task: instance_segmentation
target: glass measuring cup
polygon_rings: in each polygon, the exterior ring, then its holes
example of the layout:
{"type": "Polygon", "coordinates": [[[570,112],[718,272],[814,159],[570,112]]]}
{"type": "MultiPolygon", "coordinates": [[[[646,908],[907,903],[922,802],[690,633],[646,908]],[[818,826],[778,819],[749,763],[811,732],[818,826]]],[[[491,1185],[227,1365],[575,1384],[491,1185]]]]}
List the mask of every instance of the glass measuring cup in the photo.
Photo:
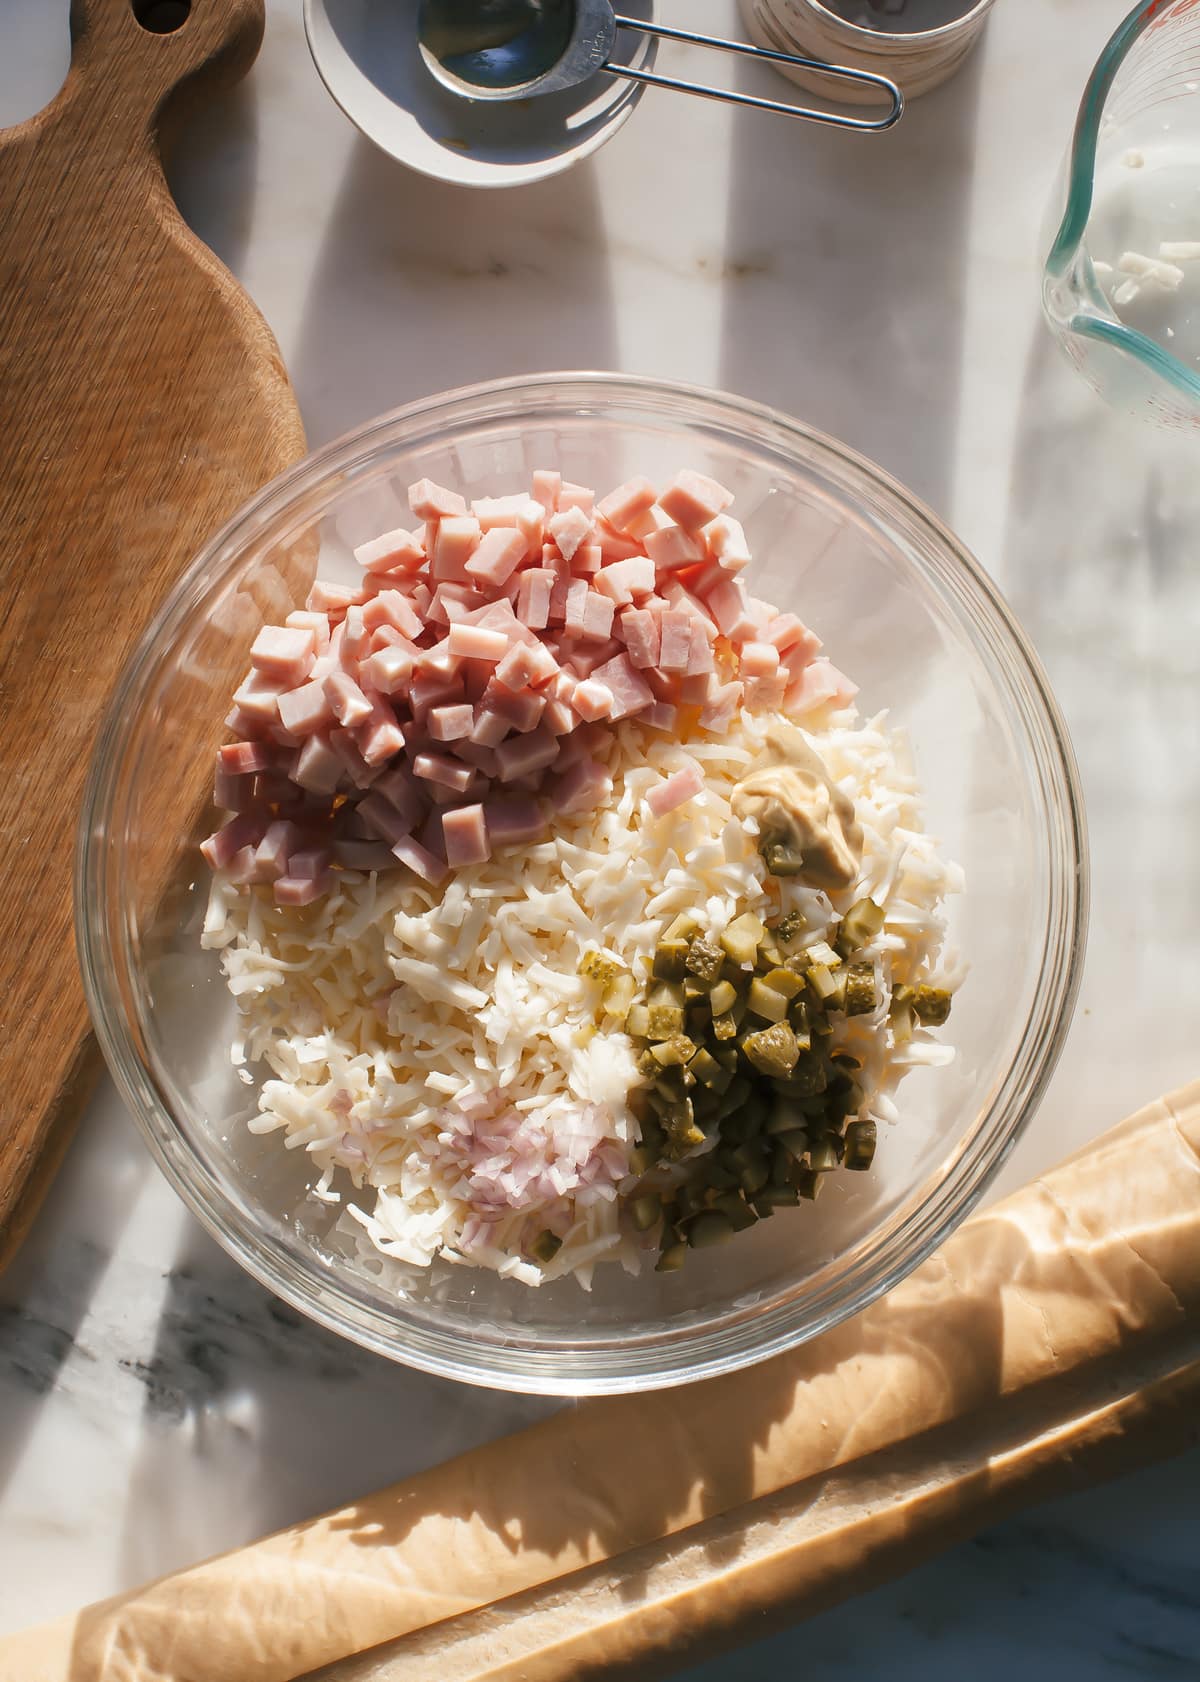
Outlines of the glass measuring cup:
{"type": "Polygon", "coordinates": [[[1043,283],[1043,304],[1048,321],[1074,364],[1107,401],[1167,426],[1200,426],[1200,0],[1142,0],[1112,35],[1093,70],[1082,99],[1069,155],[1052,209],[1043,283]]]}

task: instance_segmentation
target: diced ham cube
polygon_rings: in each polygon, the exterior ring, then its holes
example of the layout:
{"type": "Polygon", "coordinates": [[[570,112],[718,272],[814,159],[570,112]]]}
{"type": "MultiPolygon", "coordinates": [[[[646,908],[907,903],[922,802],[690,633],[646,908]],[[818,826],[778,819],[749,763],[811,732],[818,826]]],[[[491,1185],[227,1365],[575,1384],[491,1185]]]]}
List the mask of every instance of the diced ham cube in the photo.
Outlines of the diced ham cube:
{"type": "Polygon", "coordinates": [[[516,616],[526,627],[535,630],[545,629],[549,623],[551,593],[556,575],[546,568],[532,568],[520,574],[520,583],[516,603],[516,616]]]}
{"type": "Polygon", "coordinates": [[[576,577],[594,578],[603,565],[603,551],[598,543],[583,543],[576,550],[571,561],[571,570],[576,577]]]}
{"type": "Polygon", "coordinates": [[[425,478],[411,485],[408,490],[408,499],[410,508],[415,517],[424,521],[439,521],[448,516],[461,516],[466,514],[466,501],[459,493],[448,490],[425,478]]]}
{"type": "Polygon", "coordinates": [[[540,504],[547,515],[556,511],[557,498],[562,482],[560,473],[552,470],[538,469],[532,473],[532,498],[540,504]]]}
{"type": "Polygon", "coordinates": [[[586,579],[573,579],[568,583],[564,608],[564,621],[567,628],[578,632],[582,630],[587,599],[590,592],[590,587],[586,579]]]}
{"type": "Polygon", "coordinates": [[[572,507],[561,513],[557,513],[549,519],[548,528],[561,555],[568,563],[581,544],[590,539],[592,534],[592,524],[590,518],[579,507],[572,507]]]}
{"type": "Polygon", "coordinates": [[[358,684],[344,671],[336,671],[325,678],[323,685],[324,695],[338,723],[349,730],[363,723],[371,716],[372,708],[371,703],[358,684]]]}
{"type": "Polygon", "coordinates": [[[468,581],[467,565],[482,540],[479,523],[473,516],[461,515],[444,518],[439,521],[433,538],[430,559],[430,576],[435,580],[468,581]]]}
{"type": "Polygon", "coordinates": [[[725,510],[733,501],[733,494],[713,480],[690,469],[683,469],[659,499],[659,504],[669,516],[687,531],[694,531],[709,523],[725,510]]]}
{"type": "Polygon", "coordinates": [[[433,678],[444,681],[457,677],[460,667],[460,658],[453,655],[448,635],[430,648],[419,651],[416,658],[416,670],[419,678],[433,678]]]}
{"type": "MultiPolygon", "coordinates": [[[[293,686],[281,685],[252,670],[232,696],[236,709],[243,713],[252,726],[263,727],[279,722],[278,700],[293,686]]],[[[239,729],[238,734],[250,733],[239,729]]],[[[231,725],[231,730],[238,727],[231,725]]]]}
{"type": "Polygon", "coordinates": [[[493,847],[534,842],[543,834],[547,826],[543,814],[533,799],[515,797],[495,796],[485,802],[484,813],[488,834],[493,847]]]}
{"type": "Polygon", "coordinates": [[[276,904],[299,907],[311,904],[328,892],[331,877],[327,871],[323,876],[312,878],[295,877],[289,874],[278,878],[273,885],[273,896],[276,904]]]}
{"type": "Polygon", "coordinates": [[[404,748],[405,738],[394,714],[385,701],[373,697],[371,717],[353,730],[354,738],[359,751],[369,766],[380,766],[404,748]]]}
{"type": "Polygon", "coordinates": [[[311,668],[315,655],[315,636],[312,630],[305,628],[267,625],[260,630],[251,647],[250,658],[252,667],[269,679],[294,687],[302,682],[311,668]]]}
{"type": "Polygon", "coordinates": [[[524,492],[500,497],[486,497],[472,500],[471,511],[484,532],[500,527],[516,528],[518,513],[523,510],[531,499],[524,492]]]}
{"type": "Polygon", "coordinates": [[[496,749],[500,780],[506,783],[542,770],[552,765],[558,756],[559,749],[555,736],[539,728],[529,734],[506,738],[496,749]]]}
{"type": "Polygon", "coordinates": [[[428,884],[435,885],[442,881],[447,874],[448,866],[433,853],[410,836],[397,842],[392,849],[395,857],[428,884]]]}
{"type": "Polygon", "coordinates": [[[696,565],[704,559],[705,553],[702,543],[678,525],[670,524],[647,536],[644,541],[646,551],[656,569],[667,572],[674,571],[696,565]]]}
{"type": "Polygon", "coordinates": [[[645,547],[646,539],[653,533],[672,524],[669,518],[657,505],[653,505],[643,513],[633,518],[622,528],[624,535],[645,547]]]}
{"type": "Polygon", "coordinates": [[[484,747],[494,748],[512,733],[514,727],[511,721],[502,714],[492,708],[485,706],[477,710],[475,721],[470,734],[471,743],[484,747]]]}
{"type": "Polygon", "coordinates": [[[344,772],[343,762],[331,747],[327,737],[319,734],[308,738],[299,752],[291,772],[292,780],[301,787],[315,793],[332,794],[336,789],[344,772]]]}
{"type": "Polygon", "coordinates": [[[397,841],[410,834],[412,829],[412,815],[399,810],[376,789],[371,791],[358,805],[357,815],[370,836],[384,842],[390,847],[397,841]]]}
{"type": "MultiPolygon", "coordinates": [[[[524,733],[534,729],[547,703],[544,695],[528,689],[513,692],[500,683],[485,690],[483,701],[484,708],[493,710],[506,720],[514,730],[524,733]]],[[[496,745],[490,742],[479,745],[496,745]]]]}
{"type": "Polygon", "coordinates": [[[322,612],[314,612],[298,609],[291,612],[286,616],[285,625],[290,628],[298,628],[311,630],[314,636],[315,648],[319,653],[328,644],[330,636],[330,626],[328,616],[322,612]]]}
{"type": "Polygon", "coordinates": [[[497,589],[501,587],[526,556],[528,544],[524,534],[511,525],[496,525],[485,532],[474,551],[465,562],[465,571],[468,577],[497,589]]]}
{"type": "Polygon", "coordinates": [[[260,742],[237,742],[224,745],[218,751],[219,769],[235,776],[242,776],[267,769],[274,763],[273,750],[260,742]]]}
{"type": "Polygon", "coordinates": [[[797,650],[801,651],[800,660],[795,669],[817,655],[822,647],[821,639],[810,630],[794,614],[782,614],[774,617],[769,621],[763,634],[764,639],[774,645],[782,655],[791,655],[797,650]]]}
{"type": "Polygon", "coordinates": [[[222,770],[219,763],[214,776],[212,800],[215,806],[232,814],[255,809],[254,786],[258,779],[244,776],[222,770]]]}
{"type": "Polygon", "coordinates": [[[758,628],[753,614],[748,608],[746,595],[739,580],[728,577],[710,589],[705,599],[719,630],[728,639],[736,644],[754,637],[758,628]]]}
{"type": "Polygon", "coordinates": [[[568,815],[593,810],[612,794],[612,781],[602,764],[585,756],[573,764],[565,771],[555,787],[554,798],[555,810],[568,815]]]}
{"type": "Polygon", "coordinates": [[[560,737],[571,732],[579,721],[570,703],[558,700],[552,700],[547,703],[540,722],[543,728],[556,737],[560,737]]]}
{"type": "Polygon", "coordinates": [[[380,768],[369,766],[365,761],[351,732],[345,729],[335,729],[328,733],[328,745],[341,763],[344,770],[354,785],[360,789],[366,789],[380,777],[380,768]]]}
{"type": "Polygon", "coordinates": [[[362,609],[364,625],[371,634],[384,625],[390,625],[405,637],[414,640],[420,636],[425,628],[423,620],[415,611],[410,601],[399,591],[383,590],[362,609]]]}
{"type": "Polygon", "coordinates": [[[583,621],[579,629],[580,636],[588,640],[607,643],[610,639],[615,612],[615,604],[613,600],[588,589],[584,605],[583,621]]]}
{"type": "Polygon", "coordinates": [[[624,641],[632,664],[639,669],[657,665],[660,654],[660,636],[659,623],[649,611],[629,607],[620,614],[620,634],[624,641]]]}
{"type": "Polygon", "coordinates": [[[310,588],[305,604],[307,611],[322,612],[328,615],[331,624],[340,621],[348,607],[362,600],[359,592],[349,587],[337,585],[327,581],[316,580],[310,588]]]}
{"type": "Polygon", "coordinates": [[[746,641],[742,646],[739,655],[739,669],[743,678],[760,678],[773,676],[779,670],[780,658],[779,649],[771,642],[746,641]]]}
{"type": "Polygon", "coordinates": [[[559,668],[554,656],[543,643],[516,643],[497,664],[495,675],[499,682],[512,690],[539,686],[553,678],[559,668]]]}
{"type": "Polygon", "coordinates": [[[739,521],[726,513],[722,513],[703,527],[700,533],[709,557],[731,572],[739,571],[749,564],[751,557],[744,531],[739,521]]]}
{"type": "Polygon", "coordinates": [[[627,655],[622,651],[591,674],[609,689],[613,696],[614,702],[611,716],[615,720],[631,715],[653,702],[654,696],[642,674],[632,666],[627,655]]]}
{"type": "Polygon", "coordinates": [[[691,643],[692,618],[686,611],[679,609],[670,609],[662,615],[660,651],[658,665],[665,672],[683,672],[687,670],[691,643]]]}
{"type": "Polygon", "coordinates": [[[673,735],[678,730],[678,707],[668,702],[657,700],[639,715],[639,722],[673,735]]]}
{"type": "Polygon", "coordinates": [[[435,753],[421,753],[414,758],[412,769],[416,777],[464,793],[470,785],[475,775],[474,769],[455,758],[435,753]]]}
{"type": "Polygon", "coordinates": [[[706,705],[710,696],[720,685],[715,672],[689,676],[685,674],[679,681],[678,701],[681,705],[699,707],[706,705]]]}
{"type": "Polygon", "coordinates": [[[571,699],[571,703],[581,719],[587,722],[595,722],[610,716],[613,704],[613,696],[605,686],[594,679],[585,679],[576,684],[571,699]]]}
{"type": "Polygon", "coordinates": [[[375,688],[387,695],[393,695],[407,684],[412,676],[414,668],[414,654],[402,646],[391,646],[372,654],[364,664],[362,670],[364,676],[375,688]]]}
{"type": "Polygon", "coordinates": [[[311,847],[300,850],[294,850],[289,854],[287,874],[298,879],[315,880],[321,877],[328,869],[331,855],[327,847],[311,847]]]}
{"type": "MultiPolygon", "coordinates": [[[[599,667],[622,650],[619,639],[608,639],[604,641],[588,640],[582,637],[570,650],[567,665],[576,678],[587,678],[599,667]]],[[[570,699],[569,692],[565,691],[556,698],[570,699]]]]}
{"type": "Polygon", "coordinates": [[[336,719],[321,681],[313,681],[280,695],[278,699],[279,718],[285,729],[298,738],[310,736],[333,725],[336,719]]]}
{"type": "Polygon", "coordinates": [[[483,660],[495,663],[499,661],[508,653],[510,646],[509,638],[502,632],[486,628],[478,624],[459,623],[451,625],[447,640],[450,654],[470,659],[483,660]]]}
{"type": "Polygon", "coordinates": [[[428,720],[428,730],[434,740],[445,742],[456,741],[470,735],[474,724],[474,708],[468,703],[432,708],[428,720]]]}
{"type": "Polygon", "coordinates": [[[397,528],[353,549],[355,560],[370,575],[389,573],[395,571],[408,573],[417,571],[424,565],[425,557],[423,542],[417,534],[397,528]]]}
{"type": "Polygon", "coordinates": [[[655,564],[646,556],[635,556],[628,559],[603,566],[593,581],[593,587],[612,599],[617,605],[628,606],[634,599],[651,595],[655,587],[655,564]]]}
{"type": "Polygon", "coordinates": [[[269,825],[256,849],[255,858],[255,879],[264,882],[273,881],[287,872],[289,853],[299,847],[301,838],[299,828],[288,820],[277,820],[269,825]]]}
{"type": "Polygon", "coordinates": [[[686,670],[689,678],[710,674],[715,670],[715,662],[711,646],[702,622],[694,617],[690,623],[688,660],[686,670]]]}
{"type": "Polygon", "coordinates": [[[590,518],[595,504],[595,493],[591,488],[563,480],[560,484],[556,499],[556,510],[561,513],[576,509],[582,512],[590,518]]]}
{"type": "Polygon", "coordinates": [[[476,744],[468,738],[458,740],[455,745],[455,755],[491,780],[497,775],[497,766],[494,749],[476,744]]]}
{"type": "Polygon", "coordinates": [[[232,856],[225,867],[225,874],[229,881],[238,885],[245,885],[259,880],[255,846],[247,845],[232,856]]]}
{"type": "Polygon", "coordinates": [[[825,658],[821,657],[807,664],[798,678],[787,686],[785,704],[789,712],[802,714],[832,701],[841,706],[848,705],[858,693],[858,687],[825,658]]]}
{"type": "Polygon", "coordinates": [[[238,815],[225,824],[201,844],[201,852],[213,870],[221,870],[245,846],[256,845],[263,834],[262,820],[251,813],[238,815]]]}
{"type": "Polygon", "coordinates": [[[472,585],[454,581],[445,581],[439,584],[424,616],[428,623],[448,626],[454,623],[469,621],[472,614],[488,605],[486,597],[472,585]]]}
{"type": "Polygon", "coordinates": [[[401,762],[380,776],[373,792],[378,793],[404,818],[415,824],[423,814],[428,790],[418,782],[408,764],[401,762]]]}
{"type": "Polygon", "coordinates": [[[787,687],[787,677],[785,672],[781,671],[775,675],[745,678],[743,684],[745,706],[761,710],[777,710],[784,704],[787,687]]]}
{"type": "Polygon", "coordinates": [[[693,761],[689,763],[652,787],[646,795],[646,803],[657,818],[667,815],[694,798],[704,790],[704,779],[699,767],[693,761]]]}
{"type": "Polygon", "coordinates": [[[594,529],[604,563],[615,562],[635,557],[643,553],[642,545],[614,529],[601,519],[597,519],[594,529]]]}
{"type": "Polygon", "coordinates": [[[474,804],[442,812],[441,818],[443,839],[447,862],[452,868],[485,863],[491,855],[483,805],[474,804]]]}
{"type": "Polygon", "coordinates": [[[645,477],[637,477],[627,481],[603,498],[597,506],[597,511],[610,526],[619,532],[626,530],[629,523],[652,507],[657,499],[653,485],[645,477]]]}

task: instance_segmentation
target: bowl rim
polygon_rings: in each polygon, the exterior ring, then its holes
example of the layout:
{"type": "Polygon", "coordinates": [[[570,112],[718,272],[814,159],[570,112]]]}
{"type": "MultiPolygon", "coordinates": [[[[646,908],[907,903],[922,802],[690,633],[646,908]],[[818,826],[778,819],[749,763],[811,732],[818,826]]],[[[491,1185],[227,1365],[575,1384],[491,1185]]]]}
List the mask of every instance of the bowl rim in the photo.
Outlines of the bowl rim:
{"type": "Polygon", "coordinates": [[[975,1206],[1028,1124],[1058,1062],[1079,992],[1088,916],[1088,849],[1079,772],[1063,718],[1037,655],[990,576],[936,515],[887,472],[837,440],[757,400],[655,377],[584,370],[502,377],[417,399],[361,424],[312,452],[261,488],[210,538],[175,584],[137,644],[104,711],[89,770],[77,836],[74,879],[75,933],[84,989],[98,1042],[118,1090],[169,1183],[219,1244],[262,1285],[312,1320],[372,1351],[433,1374],[505,1391],[567,1396],[667,1387],[740,1369],[793,1348],[866,1308],[925,1261],[975,1206]],[[388,1311],[366,1300],[298,1251],[297,1258],[258,1231],[253,1218],[190,1148],[137,1044],[117,989],[106,979],[109,926],[101,914],[109,812],[130,708],[160,659],[163,643],[253,534],[320,483],[343,474],[438,416],[485,419],[488,404],[519,413],[521,396],[579,402],[602,395],[611,401],[680,403],[724,428],[750,425],[861,479],[893,518],[935,544],[946,581],[956,581],[1007,658],[1006,678],[1019,709],[1020,736],[1033,751],[1047,822],[1047,909],[1035,1003],[1012,1060],[979,1112],[972,1136],[949,1154],[929,1195],[798,1316],[795,1290],[784,1293],[764,1309],[726,1311],[719,1327],[611,1336],[555,1346],[481,1327],[478,1339],[429,1325],[402,1298],[388,1311]],[[653,1359],[631,1365],[637,1351],[653,1359]]]}

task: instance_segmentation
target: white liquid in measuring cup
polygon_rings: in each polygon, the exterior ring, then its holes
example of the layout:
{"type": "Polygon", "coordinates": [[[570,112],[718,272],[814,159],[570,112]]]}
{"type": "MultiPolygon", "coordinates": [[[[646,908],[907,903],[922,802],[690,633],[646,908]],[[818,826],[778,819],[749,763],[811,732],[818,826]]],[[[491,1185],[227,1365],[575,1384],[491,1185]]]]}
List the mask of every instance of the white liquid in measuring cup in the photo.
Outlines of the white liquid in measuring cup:
{"type": "Polygon", "coordinates": [[[1169,131],[1136,143],[1122,140],[1099,164],[1085,241],[1099,283],[1114,313],[1127,325],[1147,335],[1187,366],[1200,367],[1200,152],[1195,143],[1173,140],[1169,131]]]}

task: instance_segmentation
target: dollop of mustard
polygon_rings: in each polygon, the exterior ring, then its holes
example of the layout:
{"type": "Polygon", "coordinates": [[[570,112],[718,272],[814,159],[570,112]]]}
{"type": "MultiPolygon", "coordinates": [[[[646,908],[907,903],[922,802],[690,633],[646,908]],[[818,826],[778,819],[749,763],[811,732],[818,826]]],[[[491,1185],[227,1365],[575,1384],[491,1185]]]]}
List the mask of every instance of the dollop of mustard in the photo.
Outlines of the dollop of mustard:
{"type": "Polygon", "coordinates": [[[759,850],[771,874],[801,877],[811,887],[829,891],[849,887],[858,876],[864,842],[851,799],[832,781],[824,763],[799,730],[780,722],[768,728],[765,749],[746,776],[735,785],[731,802],[734,815],[740,820],[753,817],[759,825],[759,850]]]}

